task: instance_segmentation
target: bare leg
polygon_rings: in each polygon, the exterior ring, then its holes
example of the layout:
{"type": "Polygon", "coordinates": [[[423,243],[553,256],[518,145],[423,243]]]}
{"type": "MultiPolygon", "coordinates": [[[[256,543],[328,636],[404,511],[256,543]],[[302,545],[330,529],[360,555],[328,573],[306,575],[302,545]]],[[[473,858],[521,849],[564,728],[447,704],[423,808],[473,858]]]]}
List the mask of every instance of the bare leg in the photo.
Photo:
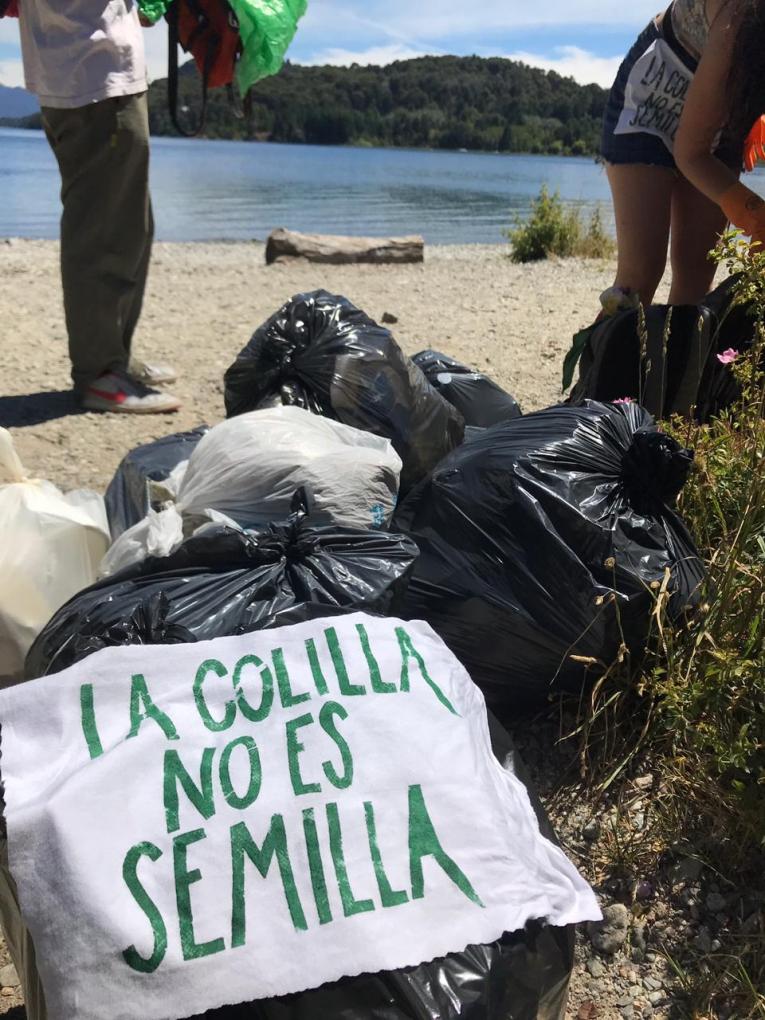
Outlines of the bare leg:
{"type": "Polygon", "coordinates": [[[678,182],[672,196],[671,246],[672,285],[669,300],[671,304],[698,304],[710,290],[716,268],[708,255],[726,226],[726,218],[721,209],[682,177],[678,182]]]}
{"type": "Polygon", "coordinates": [[[651,304],[666,267],[673,193],[677,180],[677,173],[669,168],[647,165],[608,165],[607,172],[613,198],[617,233],[618,263],[615,286],[636,291],[645,306],[651,304]]]}

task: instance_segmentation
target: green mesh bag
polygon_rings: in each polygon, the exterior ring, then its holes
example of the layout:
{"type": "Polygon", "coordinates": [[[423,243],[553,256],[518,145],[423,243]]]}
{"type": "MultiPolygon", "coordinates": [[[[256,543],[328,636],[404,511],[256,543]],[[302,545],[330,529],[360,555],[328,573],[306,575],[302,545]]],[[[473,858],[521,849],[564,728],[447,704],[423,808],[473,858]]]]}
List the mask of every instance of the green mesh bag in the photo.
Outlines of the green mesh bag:
{"type": "MultiPolygon", "coordinates": [[[[237,82],[243,96],[257,81],[276,73],[280,70],[287,50],[296,32],[299,19],[305,14],[308,0],[228,0],[239,22],[243,51],[237,67],[237,82]]],[[[160,4],[163,0],[154,0],[160,4]]]]}

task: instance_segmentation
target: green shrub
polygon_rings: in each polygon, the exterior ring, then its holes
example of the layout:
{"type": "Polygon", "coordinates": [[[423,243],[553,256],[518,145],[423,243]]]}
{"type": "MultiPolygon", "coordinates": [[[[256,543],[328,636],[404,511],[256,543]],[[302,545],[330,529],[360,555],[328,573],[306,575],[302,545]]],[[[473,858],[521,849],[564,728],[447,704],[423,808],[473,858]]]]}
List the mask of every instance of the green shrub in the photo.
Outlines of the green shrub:
{"type": "MultiPolygon", "coordinates": [[[[716,256],[741,276],[737,295],[754,310],[755,343],[749,354],[739,353],[732,368],[742,391],[739,400],[724,413],[703,426],[680,418],[661,423],[663,428],[695,453],[695,467],[678,503],[680,511],[695,538],[708,573],[699,609],[680,627],[669,623],[666,591],[656,592],[650,644],[640,663],[625,657],[598,683],[577,727],[582,764],[598,785],[627,800],[636,768],[653,774],[655,793],[648,803],[653,823],[631,840],[630,882],[645,874],[660,874],[662,862],[686,856],[700,859],[726,890],[765,904],[763,852],[765,845],[765,370],[765,256],[728,234],[716,256]]],[[[665,948],[684,995],[687,1011],[676,1014],[706,1020],[724,1015],[739,1020],[765,1016],[765,912],[757,924],[733,909],[730,924],[718,932],[719,949],[711,954],[683,942],[665,948]]],[[[599,862],[607,872],[624,863],[612,854],[599,862]]]]}
{"type": "Polygon", "coordinates": [[[583,232],[574,250],[574,254],[589,259],[600,259],[611,258],[615,255],[616,247],[614,240],[606,232],[603,226],[600,208],[598,207],[592,212],[586,232],[583,232]]]}
{"type": "Polygon", "coordinates": [[[599,209],[594,211],[586,228],[582,225],[581,214],[576,208],[565,209],[558,192],[550,193],[547,186],[543,185],[537,198],[533,200],[531,216],[525,222],[517,217],[515,227],[507,232],[512,248],[511,257],[514,262],[524,263],[544,259],[553,256],[564,258],[577,255],[587,258],[603,258],[612,256],[615,248],[613,240],[605,233],[599,209]]]}

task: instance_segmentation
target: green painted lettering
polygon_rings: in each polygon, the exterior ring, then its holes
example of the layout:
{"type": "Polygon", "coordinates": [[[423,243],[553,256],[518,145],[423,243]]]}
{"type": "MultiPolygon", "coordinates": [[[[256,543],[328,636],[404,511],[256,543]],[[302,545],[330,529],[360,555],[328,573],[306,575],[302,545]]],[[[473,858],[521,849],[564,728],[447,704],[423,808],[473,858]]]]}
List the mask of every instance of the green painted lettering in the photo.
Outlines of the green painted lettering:
{"type": "Polygon", "coordinates": [[[395,684],[383,681],[381,675],[379,665],[371,649],[367,630],[363,624],[357,624],[356,628],[364,655],[368,665],[372,690],[376,693],[396,693],[397,691],[395,684]]]}
{"type": "Polygon", "coordinates": [[[395,632],[397,637],[402,659],[401,683],[400,688],[402,692],[408,692],[410,689],[409,660],[412,659],[416,662],[422,677],[435,694],[438,700],[453,714],[458,714],[446,696],[429,675],[424,659],[414,646],[410,636],[403,627],[397,627],[395,632]]]}
{"type": "Polygon", "coordinates": [[[293,790],[296,795],[320,792],[321,788],[318,783],[304,783],[301,775],[299,763],[299,754],[304,750],[304,746],[297,737],[297,729],[313,724],[314,720],[312,714],[305,714],[295,719],[289,720],[286,725],[286,740],[288,764],[293,790]]]}
{"type": "Polygon", "coordinates": [[[232,865],[232,947],[236,948],[244,945],[246,941],[246,919],[244,866],[245,856],[253,863],[262,877],[266,878],[273,860],[276,856],[287,904],[293,925],[297,931],[307,930],[307,924],[297,889],[289,856],[284,822],[281,815],[275,814],[272,818],[269,831],[261,847],[257,846],[244,822],[236,823],[230,830],[232,865]]]}
{"type": "Polygon", "coordinates": [[[262,782],[262,768],[258,748],[254,739],[249,736],[243,736],[229,743],[223,751],[220,764],[220,778],[221,786],[225,800],[231,807],[242,810],[250,806],[259,796],[262,782]],[[249,785],[244,795],[238,795],[234,789],[230,773],[230,759],[236,747],[244,747],[247,752],[249,768],[249,785]]]}
{"type": "Polygon", "coordinates": [[[322,925],[332,921],[332,915],[330,907],[322,858],[313,808],[303,810],[303,826],[314,898],[320,923],[322,925]]]}
{"type": "Polygon", "coordinates": [[[389,883],[384,867],[377,837],[376,824],[372,802],[365,802],[364,807],[369,846],[382,905],[385,908],[393,907],[408,902],[409,898],[406,892],[402,890],[394,890],[389,883]]]}
{"type": "Polygon", "coordinates": [[[175,727],[168,715],[158,708],[154,703],[149,692],[145,677],[141,674],[136,674],[132,676],[131,690],[130,713],[131,728],[127,739],[137,736],[141,725],[149,719],[158,725],[168,740],[178,740],[179,736],[175,727]]]}
{"type": "Polygon", "coordinates": [[[420,785],[409,786],[409,837],[410,875],[412,887],[412,900],[424,897],[424,881],[422,861],[425,856],[432,856],[449,878],[466,897],[480,907],[484,906],[468,879],[453,859],[448,856],[441,846],[428,812],[420,785]]]}
{"type": "Polygon", "coordinates": [[[175,837],[173,844],[173,857],[176,897],[182,952],[185,961],[201,958],[221,952],[226,948],[222,937],[203,943],[196,943],[190,891],[190,887],[201,880],[202,876],[199,869],[188,870],[188,846],[207,838],[203,829],[198,829],[175,837]]]}
{"type": "Polygon", "coordinates": [[[337,804],[329,801],[325,807],[329,830],[330,848],[345,918],[360,913],[374,911],[374,902],[370,899],[357,900],[354,895],[349,880],[344,854],[342,833],[337,804]]]}
{"type": "Polygon", "coordinates": [[[344,658],[335,628],[327,628],[324,633],[338,681],[340,692],[347,696],[367,694],[363,686],[351,683],[346,667],[344,658]]]}
{"type": "Polygon", "coordinates": [[[298,695],[292,693],[289,673],[285,662],[283,650],[280,648],[272,651],[272,658],[280,696],[281,703],[284,708],[290,708],[309,700],[311,696],[309,692],[304,692],[298,695]]]}
{"type": "Polygon", "coordinates": [[[237,662],[233,675],[233,682],[236,693],[237,702],[240,710],[246,719],[253,722],[263,721],[268,717],[273,703],[274,694],[272,673],[257,655],[246,655],[237,662]],[[259,671],[262,684],[262,691],[260,705],[254,709],[246,698],[241,685],[243,670],[249,666],[253,666],[259,671]]]}
{"type": "Polygon", "coordinates": [[[225,703],[224,716],[222,720],[216,720],[209,711],[203,691],[203,684],[208,674],[212,672],[220,678],[227,676],[228,671],[222,663],[213,658],[202,663],[197,670],[193,685],[193,692],[199,714],[206,728],[214,732],[225,731],[233,725],[236,713],[236,706],[232,698],[225,703]]]}
{"type": "Polygon", "coordinates": [[[343,772],[340,776],[330,761],[323,762],[322,767],[327,778],[333,786],[339,789],[347,789],[353,781],[353,761],[349,745],[337,729],[333,717],[337,716],[343,720],[348,717],[348,713],[342,705],[329,701],[322,706],[319,717],[319,722],[322,729],[335,743],[340,753],[343,766],[343,772]]]}
{"type": "Polygon", "coordinates": [[[143,842],[131,848],[126,855],[123,864],[123,879],[135,901],[146,916],[151,927],[154,940],[152,954],[147,958],[141,956],[133,944],[124,951],[122,955],[126,962],[132,969],[141,973],[154,973],[164,959],[168,946],[167,930],[160,911],[148,894],[138,878],[137,869],[140,859],[145,856],[154,862],[162,856],[162,851],[155,845],[149,842],[143,842]]]}
{"type": "Polygon", "coordinates": [[[91,760],[103,754],[103,749],[97,727],[94,704],[93,684],[82,684],[80,690],[81,724],[91,760]]]}
{"type": "Polygon", "coordinates": [[[212,777],[212,768],[215,748],[204,748],[200,765],[200,778],[198,787],[187,771],[177,751],[170,749],[166,750],[164,758],[163,793],[168,834],[180,829],[178,783],[182,788],[188,799],[200,815],[206,820],[212,817],[215,813],[212,777]]]}
{"type": "Polygon", "coordinates": [[[322,670],[316,647],[315,641],[311,638],[306,640],[305,645],[309,663],[317,693],[322,696],[325,696],[330,692],[322,670]]]}

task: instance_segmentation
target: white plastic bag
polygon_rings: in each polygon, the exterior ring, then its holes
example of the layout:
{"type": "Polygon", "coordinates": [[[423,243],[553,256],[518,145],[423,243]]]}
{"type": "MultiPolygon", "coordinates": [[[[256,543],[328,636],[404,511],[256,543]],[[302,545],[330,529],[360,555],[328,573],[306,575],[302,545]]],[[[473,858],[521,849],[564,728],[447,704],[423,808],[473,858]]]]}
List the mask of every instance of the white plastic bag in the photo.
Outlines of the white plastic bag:
{"type": "Polygon", "coordinates": [[[72,596],[95,581],[98,565],[109,544],[109,531],[103,498],[95,492],[81,490],[64,494],[50,482],[27,478],[7,430],[0,428],[0,677],[21,677],[26,652],[34,639],[53,614],[72,596]]]}
{"type": "Polygon", "coordinates": [[[288,516],[294,494],[301,486],[309,487],[314,500],[313,516],[317,523],[331,523],[363,529],[387,526],[396,503],[401,461],[388,440],[292,406],[280,406],[239,415],[214,427],[198,442],[178,483],[176,504],[158,513],[153,513],[118,538],[100,566],[101,576],[108,576],[151,555],[168,555],[203,521],[222,514],[243,525],[255,526],[281,520],[288,516]]]}

